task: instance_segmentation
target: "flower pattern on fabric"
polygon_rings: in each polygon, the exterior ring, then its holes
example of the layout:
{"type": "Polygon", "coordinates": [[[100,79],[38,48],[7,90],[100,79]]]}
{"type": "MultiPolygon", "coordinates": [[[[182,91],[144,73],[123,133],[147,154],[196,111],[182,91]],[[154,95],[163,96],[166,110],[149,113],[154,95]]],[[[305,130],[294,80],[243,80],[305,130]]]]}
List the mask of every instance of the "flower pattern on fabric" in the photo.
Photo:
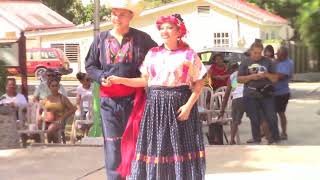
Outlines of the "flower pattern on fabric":
{"type": "Polygon", "coordinates": [[[202,63],[200,59],[195,51],[189,48],[172,51],[167,50],[162,46],[151,49],[146,56],[145,60],[140,68],[141,73],[148,76],[148,86],[164,86],[175,87],[185,85],[191,85],[191,83],[203,78],[207,72],[205,67],[202,63]]]}

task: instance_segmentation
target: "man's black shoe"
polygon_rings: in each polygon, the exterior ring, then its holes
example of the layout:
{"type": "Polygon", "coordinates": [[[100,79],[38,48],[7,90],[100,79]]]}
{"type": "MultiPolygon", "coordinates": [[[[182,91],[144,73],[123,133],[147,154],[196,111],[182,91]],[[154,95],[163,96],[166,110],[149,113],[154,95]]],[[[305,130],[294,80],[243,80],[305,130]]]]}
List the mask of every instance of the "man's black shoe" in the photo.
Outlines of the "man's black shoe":
{"type": "Polygon", "coordinates": [[[250,140],[247,140],[247,144],[260,144],[261,143],[261,139],[260,141],[252,139],[248,139],[250,140]]]}

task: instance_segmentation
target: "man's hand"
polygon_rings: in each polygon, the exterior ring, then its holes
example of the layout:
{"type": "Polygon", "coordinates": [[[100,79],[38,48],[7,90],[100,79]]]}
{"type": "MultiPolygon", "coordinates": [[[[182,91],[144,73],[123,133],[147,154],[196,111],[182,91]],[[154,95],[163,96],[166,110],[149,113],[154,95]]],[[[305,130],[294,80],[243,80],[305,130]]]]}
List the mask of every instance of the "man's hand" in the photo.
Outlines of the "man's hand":
{"type": "Polygon", "coordinates": [[[101,80],[101,85],[105,87],[110,87],[112,85],[111,81],[107,78],[103,77],[101,80]]]}

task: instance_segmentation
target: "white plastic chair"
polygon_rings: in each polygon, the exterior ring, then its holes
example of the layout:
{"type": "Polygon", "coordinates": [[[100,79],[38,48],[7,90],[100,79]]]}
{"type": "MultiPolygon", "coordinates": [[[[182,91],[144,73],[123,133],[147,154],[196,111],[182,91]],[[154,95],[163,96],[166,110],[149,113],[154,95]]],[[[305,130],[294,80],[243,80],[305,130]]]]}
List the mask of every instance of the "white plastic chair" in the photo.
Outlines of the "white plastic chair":
{"type": "Polygon", "coordinates": [[[75,117],[72,125],[71,136],[71,143],[73,143],[74,144],[77,140],[76,136],[78,128],[78,125],[84,124],[87,125],[92,125],[93,123],[93,96],[89,94],[87,95],[86,95],[81,98],[80,107],[80,113],[77,117],[77,115],[73,116],[75,117]],[[87,113],[83,110],[86,108],[88,110],[87,113]]]}
{"type": "MultiPolygon", "coordinates": [[[[225,94],[224,92],[218,92],[214,94],[211,100],[213,105],[211,108],[215,113],[212,113],[216,115],[212,120],[213,123],[219,123],[223,125],[230,125],[230,131],[231,129],[231,125],[232,117],[231,112],[232,114],[232,97],[230,94],[227,105],[225,109],[225,112],[223,117],[219,118],[218,117],[225,94]]],[[[236,143],[239,144],[240,144],[239,130],[236,135],[236,143]]],[[[224,130],[223,129],[224,136],[227,143],[229,142],[229,141],[224,130]]]]}
{"type": "MultiPolygon", "coordinates": [[[[40,138],[40,142],[43,143],[45,142],[45,134],[46,132],[45,127],[45,123],[43,119],[40,130],[38,127],[38,120],[40,119],[39,115],[40,116],[39,112],[41,108],[41,107],[40,103],[29,103],[27,107],[26,106],[27,110],[25,117],[21,117],[23,116],[22,114],[24,113],[19,112],[19,119],[25,121],[26,127],[26,129],[24,129],[18,130],[19,135],[25,134],[29,136],[30,135],[39,134],[40,138]]],[[[20,109],[19,111],[21,111],[20,109]]]]}
{"type": "Polygon", "coordinates": [[[211,102],[211,97],[212,97],[214,93],[212,89],[209,87],[204,87],[199,97],[198,102],[198,109],[200,117],[200,118],[203,122],[203,124],[209,125],[212,118],[212,112],[210,107],[212,107],[211,102]],[[207,101],[209,98],[210,102],[208,103],[207,101]]]}
{"type": "Polygon", "coordinates": [[[224,94],[226,92],[227,86],[223,86],[218,88],[215,90],[215,93],[223,92],[224,94]]]}

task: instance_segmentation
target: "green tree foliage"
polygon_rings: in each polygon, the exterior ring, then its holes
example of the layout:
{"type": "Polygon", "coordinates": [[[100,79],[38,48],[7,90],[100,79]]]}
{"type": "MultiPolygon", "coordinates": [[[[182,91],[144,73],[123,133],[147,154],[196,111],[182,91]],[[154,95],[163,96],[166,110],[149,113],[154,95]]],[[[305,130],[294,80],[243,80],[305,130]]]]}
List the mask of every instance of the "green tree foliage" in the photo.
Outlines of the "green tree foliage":
{"type": "MultiPolygon", "coordinates": [[[[73,14],[76,14],[73,20],[74,23],[77,24],[82,24],[88,22],[89,22],[93,23],[94,17],[94,3],[92,2],[86,6],[83,6],[80,2],[80,5],[78,4],[71,9],[69,9],[75,13],[73,14]]],[[[103,20],[109,19],[107,18],[110,16],[111,10],[107,8],[105,7],[107,6],[101,6],[100,9],[99,14],[101,22],[103,20]]]]}
{"type": "MultiPolygon", "coordinates": [[[[49,7],[67,19],[71,21],[76,25],[81,24],[88,22],[93,22],[94,16],[94,5],[92,0],[89,5],[85,6],[84,7],[81,1],[82,0],[43,0],[42,2],[49,7]]],[[[110,14],[110,9],[108,9],[104,6],[101,6],[100,11],[100,20],[105,20],[110,14]]]]}
{"type": "Polygon", "coordinates": [[[146,6],[147,9],[157,7],[165,4],[168,3],[173,2],[178,0],[145,0],[146,6]]]}
{"type": "Polygon", "coordinates": [[[319,46],[320,40],[320,0],[249,0],[247,1],[257,5],[271,12],[279,15],[283,17],[288,19],[291,25],[295,28],[297,33],[294,39],[297,40],[301,40],[308,44],[313,46],[320,50],[320,44],[319,46]]]}
{"type": "Polygon", "coordinates": [[[72,21],[72,20],[74,17],[74,15],[68,10],[74,5],[72,4],[77,3],[77,0],[42,0],[42,4],[43,3],[64,17],[72,21]]]}
{"type": "Polygon", "coordinates": [[[301,5],[301,1],[303,0],[249,0],[247,1],[253,3],[262,8],[267,10],[268,11],[281,16],[289,20],[291,24],[294,24],[298,15],[299,15],[298,9],[301,5]]]}
{"type": "Polygon", "coordinates": [[[308,1],[303,3],[303,4],[299,9],[299,15],[296,23],[300,34],[302,39],[303,40],[308,44],[318,49],[320,54],[320,1],[318,0],[308,0],[308,1]]]}

